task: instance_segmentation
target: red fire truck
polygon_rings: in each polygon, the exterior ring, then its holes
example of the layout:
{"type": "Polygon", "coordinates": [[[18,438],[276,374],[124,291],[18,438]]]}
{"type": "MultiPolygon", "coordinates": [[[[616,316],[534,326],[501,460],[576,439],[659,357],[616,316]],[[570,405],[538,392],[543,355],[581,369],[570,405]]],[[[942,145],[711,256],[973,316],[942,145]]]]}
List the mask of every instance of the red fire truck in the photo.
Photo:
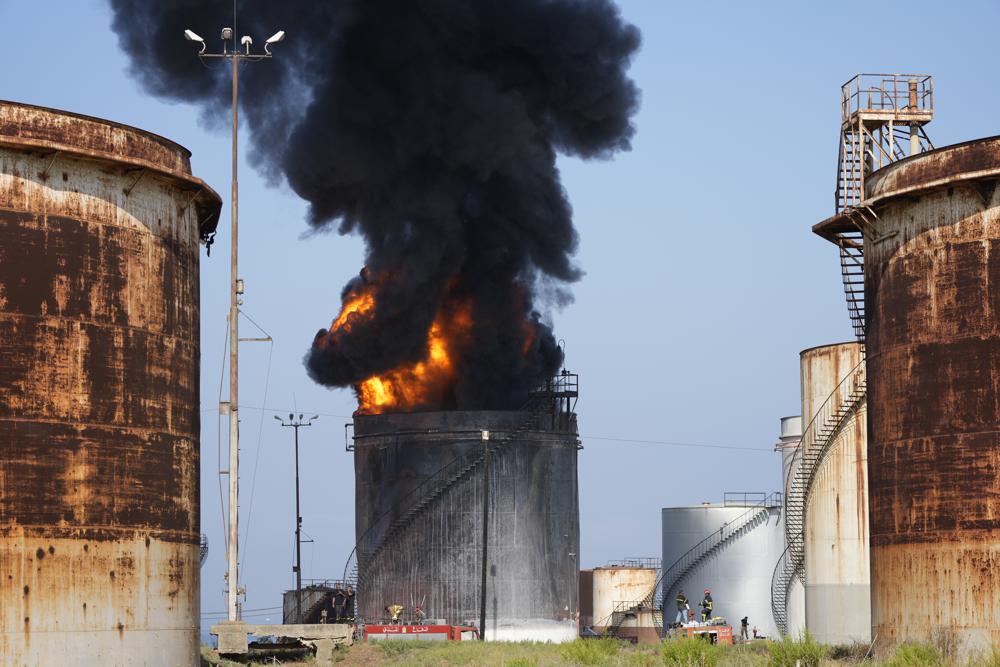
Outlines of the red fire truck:
{"type": "Polygon", "coordinates": [[[475,640],[479,638],[479,632],[477,628],[472,626],[432,625],[364,625],[363,636],[365,641],[394,640],[421,640],[460,641],[475,640]]]}

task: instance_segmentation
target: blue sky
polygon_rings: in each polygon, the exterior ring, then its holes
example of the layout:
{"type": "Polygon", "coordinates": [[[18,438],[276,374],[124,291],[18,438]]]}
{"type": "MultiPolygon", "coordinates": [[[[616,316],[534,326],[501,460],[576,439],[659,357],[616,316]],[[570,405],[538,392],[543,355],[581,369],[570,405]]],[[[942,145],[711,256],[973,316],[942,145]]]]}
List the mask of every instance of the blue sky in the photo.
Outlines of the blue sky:
{"type": "MultiPolygon", "coordinates": [[[[577,262],[587,274],[574,288],[575,302],[553,316],[557,336],[567,341],[568,367],[581,374],[580,427],[581,563],[588,568],[621,557],[660,555],[659,507],[720,500],[724,491],[769,491],[779,489],[780,457],[772,452],[780,417],[799,412],[798,351],[851,338],[834,247],[811,234],[810,226],[832,213],[841,84],[859,71],[933,73],[937,118],[927,129],[937,146],[998,133],[995,34],[1000,5],[989,2],[724,2],[678,3],[661,0],[620,0],[624,16],[643,30],[643,46],[631,72],[644,93],[633,151],[608,162],[560,161],[581,241],[577,262]],[[746,448],[675,447],[666,442],[746,448]]],[[[294,510],[291,434],[271,417],[293,411],[322,417],[301,435],[303,527],[313,541],[303,548],[305,578],[338,578],[354,541],[352,457],[344,451],[344,426],[355,406],[350,392],[325,390],[307,379],[301,360],[314,334],[338,312],[340,287],[361,268],[362,246],[358,238],[307,234],[304,204],[284,186],[269,186],[245,159],[241,163],[241,273],[247,289],[244,311],[274,338],[274,345],[245,344],[241,358],[243,527],[249,527],[242,565],[253,620],[279,620],[280,591],[292,585],[294,510]]],[[[229,136],[199,124],[196,109],[147,97],[127,73],[127,63],[110,28],[110,12],[102,0],[24,3],[2,2],[6,60],[0,97],[100,116],[160,133],[192,149],[195,173],[225,195],[229,186],[229,136]]],[[[228,301],[228,227],[222,225],[211,259],[202,255],[202,527],[213,547],[201,575],[204,618],[224,609],[222,573],[225,569],[217,465],[219,434],[217,414],[228,301]]],[[[176,49],[194,52],[179,34],[176,49]]]]}

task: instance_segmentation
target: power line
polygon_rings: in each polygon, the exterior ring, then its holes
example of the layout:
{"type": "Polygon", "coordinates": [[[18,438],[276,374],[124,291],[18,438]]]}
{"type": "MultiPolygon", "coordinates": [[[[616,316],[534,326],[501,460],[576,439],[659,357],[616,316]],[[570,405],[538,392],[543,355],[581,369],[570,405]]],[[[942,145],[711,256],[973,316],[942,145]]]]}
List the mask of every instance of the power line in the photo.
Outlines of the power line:
{"type": "MultiPolygon", "coordinates": [[[[262,608],[243,610],[244,613],[266,613],[281,610],[282,606],[275,606],[277,607],[262,608]]],[[[216,612],[202,612],[200,616],[224,616],[229,613],[226,611],[220,611],[216,612]]]]}
{"type": "MultiPolygon", "coordinates": [[[[631,444],[667,446],[738,451],[747,451],[765,453],[773,453],[773,448],[767,448],[716,444],[712,443],[654,440],[624,437],[580,435],[581,440],[596,440],[631,444]]],[[[248,406],[242,406],[244,409],[270,411],[277,413],[289,412],[288,409],[270,407],[248,406]]],[[[329,413],[315,412],[313,413],[318,415],[348,419],[353,419],[353,415],[345,415],[329,413]]],[[[202,412],[208,412],[216,410],[216,408],[204,408],[202,412]]],[[[310,410],[306,412],[314,412],[310,410]]]]}
{"type": "Polygon", "coordinates": [[[649,440],[615,437],[580,435],[581,440],[600,440],[627,443],[661,445],[669,446],[699,448],[718,449],[744,451],[762,452],[773,453],[773,448],[746,447],[740,446],[670,441],[649,440]]]}
{"type": "MultiPolygon", "coordinates": [[[[269,406],[262,407],[258,406],[241,405],[240,408],[244,410],[267,411],[278,413],[296,413],[300,411],[296,408],[281,408],[269,406]]],[[[310,410],[301,412],[309,412],[320,416],[341,418],[346,419],[353,419],[353,415],[349,415],[317,412],[310,410]]],[[[201,408],[201,413],[214,412],[219,408],[215,407],[201,408]]]]}

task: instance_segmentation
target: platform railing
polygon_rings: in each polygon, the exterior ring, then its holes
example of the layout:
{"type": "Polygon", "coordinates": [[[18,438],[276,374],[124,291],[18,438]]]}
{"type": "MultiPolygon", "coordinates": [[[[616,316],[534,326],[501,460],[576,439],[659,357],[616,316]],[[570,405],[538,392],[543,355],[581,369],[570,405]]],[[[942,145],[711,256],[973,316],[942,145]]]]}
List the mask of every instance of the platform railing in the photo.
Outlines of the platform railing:
{"type": "Polygon", "coordinates": [[[857,75],[842,85],[842,119],[845,123],[856,113],[867,111],[878,112],[894,111],[919,112],[933,112],[933,81],[931,75],[919,74],[882,74],[865,73],[857,75]]]}

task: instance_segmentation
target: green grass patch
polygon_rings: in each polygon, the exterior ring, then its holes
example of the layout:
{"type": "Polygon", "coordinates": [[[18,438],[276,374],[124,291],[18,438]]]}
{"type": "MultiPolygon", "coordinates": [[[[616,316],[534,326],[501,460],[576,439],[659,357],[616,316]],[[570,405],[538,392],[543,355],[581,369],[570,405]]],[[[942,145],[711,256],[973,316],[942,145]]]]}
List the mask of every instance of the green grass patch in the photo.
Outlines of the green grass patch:
{"type": "Polygon", "coordinates": [[[721,663],[726,653],[726,648],[719,645],[714,645],[706,641],[698,639],[682,638],[665,642],[660,648],[660,656],[663,664],[672,667],[715,667],[721,663]]]}
{"type": "Polygon", "coordinates": [[[781,641],[770,642],[767,646],[770,657],[770,666],[775,667],[818,667],[827,654],[827,648],[816,643],[808,632],[804,632],[798,641],[784,636],[781,641]]]}
{"type": "Polygon", "coordinates": [[[563,658],[574,665],[594,666],[607,665],[621,652],[626,645],[619,640],[612,638],[604,638],[600,639],[580,639],[560,645],[560,653],[563,658]]]}
{"type": "Polygon", "coordinates": [[[942,655],[934,646],[922,644],[904,644],[897,647],[881,664],[885,667],[930,667],[943,664],[942,655]]]}

